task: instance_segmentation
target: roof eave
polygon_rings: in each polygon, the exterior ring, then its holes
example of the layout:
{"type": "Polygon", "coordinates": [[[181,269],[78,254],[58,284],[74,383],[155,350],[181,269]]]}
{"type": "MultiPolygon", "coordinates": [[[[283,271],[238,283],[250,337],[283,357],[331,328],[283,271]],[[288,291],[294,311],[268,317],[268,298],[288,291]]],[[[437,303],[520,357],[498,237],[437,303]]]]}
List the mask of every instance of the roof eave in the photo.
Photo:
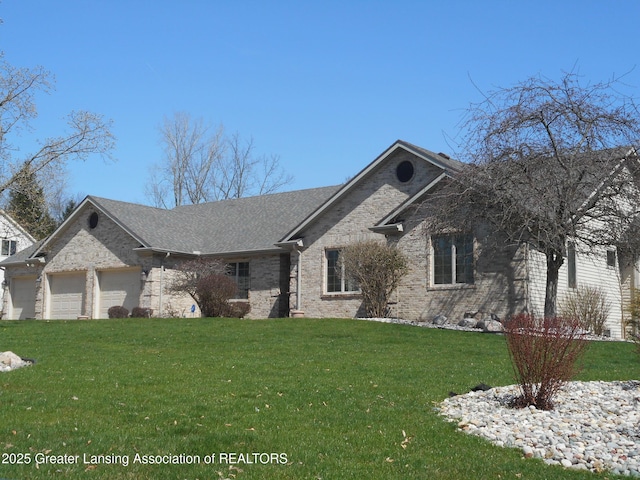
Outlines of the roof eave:
{"type": "Polygon", "coordinates": [[[377,225],[369,228],[369,230],[373,231],[374,233],[378,233],[386,235],[396,235],[400,234],[404,232],[404,227],[401,222],[397,223],[385,225],[377,225]]]}
{"type": "Polygon", "coordinates": [[[276,246],[269,248],[250,249],[219,252],[208,252],[196,251],[188,252],[152,247],[144,247],[134,248],[133,250],[140,253],[157,254],[191,257],[205,257],[226,258],[244,256],[252,256],[264,254],[277,254],[282,253],[285,249],[276,245],[276,246]]]}

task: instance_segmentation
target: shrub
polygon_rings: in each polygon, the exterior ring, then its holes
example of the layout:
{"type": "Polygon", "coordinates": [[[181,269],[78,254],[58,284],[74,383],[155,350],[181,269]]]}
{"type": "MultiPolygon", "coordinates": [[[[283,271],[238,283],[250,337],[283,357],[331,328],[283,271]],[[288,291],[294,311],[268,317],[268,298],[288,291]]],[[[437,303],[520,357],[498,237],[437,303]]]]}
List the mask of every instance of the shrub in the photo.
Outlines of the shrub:
{"type": "Polygon", "coordinates": [[[522,394],[514,400],[513,406],[520,408],[532,405],[539,409],[548,410],[553,409],[553,398],[560,388],[576,374],[578,369],[577,362],[585,351],[587,343],[582,325],[577,319],[560,317],[548,318],[536,318],[531,315],[522,314],[513,317],[506,322],[505,335],[516,378],[520,386],[522,394]]]}
{"type": "Polygon", "coordinates": [[[141,307],[134,307],[131,312],[131,317],[134,318],[150,318],[153,314],[153,309],[149,308],[141,307]]]}
{"type": "Polygon", "coordinates": [[[122,306],[113,306],[108,309],[108,317],[111,318],[127,318],[129,315],[129,310],[122,306]]]}
{"type": "Polygon", "coordinates": [[[583,328],[597,335],[602,335],[604,332],[604,327],[610,311],[611,305],[603,291],[599,287],[586,286],[582,286],[567,295],[564,299],[560,308],[561,316],[568,318],[575,318],[579,320],[583,328]]]}
{"type": "Polygon", "coordinates": [[[397,248],[375,241],[362,241],[345,247],[340,253],[341,270],[351,279],[357,283],[363,298],[363,303],[367,316],[376,318],[388,316],[388,305],[392,293],[398,286],[408,267],[406,257],[397,248]]]}
{"type": "Polygon", "coordinates": [[[227,317],[231,316],[231,307],[229,300],[235,296],[237,292],[237,286],[234,280],[223,274],[210,274],[200,278],[197,283],[194,296],[199,306],[204,317],[227,317]]]}
{"type": "Polygon", "coordinates": [[[626,323],[626,325],[631,331],[633,337],[637,336],[639,328],[640,322],[640,293],[638,289],[634,288],[631,291],[630,302],[626,309],[629,314],[630,318],[626,323]]]}
{"type": "Polygon", "coordinates": [[[245,301],[238,301],[234,302],[229,302],[229,317],[234,318],[243,318],[250,312],[251,308],[250,303],[245,301]]]}

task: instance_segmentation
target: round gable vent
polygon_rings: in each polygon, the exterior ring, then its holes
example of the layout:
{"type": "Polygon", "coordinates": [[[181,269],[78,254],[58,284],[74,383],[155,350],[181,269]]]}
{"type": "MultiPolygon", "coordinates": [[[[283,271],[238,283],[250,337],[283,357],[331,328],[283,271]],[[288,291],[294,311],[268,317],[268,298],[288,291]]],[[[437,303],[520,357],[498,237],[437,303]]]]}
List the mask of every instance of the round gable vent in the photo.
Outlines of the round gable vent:
{"type": "Polygon", "coordinates": [[[88,220],[89,226],[92,230],[93,229],[97,227],[99,219],[98,213],[97,212],[93,212],[89,217],[89,222],[88,220]]]}
{"type": "Polygon", "coordinates": [[[400,182],[405,183],[412,179],[414,174],[414,166],[410,161],[406,160],[397,165],[396,173],[397,177],[400,182]]]}

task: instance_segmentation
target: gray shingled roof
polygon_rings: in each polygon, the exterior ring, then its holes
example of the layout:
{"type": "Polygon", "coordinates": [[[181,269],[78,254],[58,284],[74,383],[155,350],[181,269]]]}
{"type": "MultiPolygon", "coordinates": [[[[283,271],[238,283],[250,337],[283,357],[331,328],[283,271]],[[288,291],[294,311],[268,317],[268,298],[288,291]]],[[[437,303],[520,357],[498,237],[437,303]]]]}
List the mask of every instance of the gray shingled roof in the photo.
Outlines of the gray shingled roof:
{"type": "Polygon", "coordinates": [[[96,197],[88,198],[141,242],[142,247],[171,251],[192,253],[197,250],[203,254],[217,254],[275,249],[274,244],[317,209],[338,190],[340,186],[333,186],[212,202],[196,205],[183,206],[168,210],[96,197]]]}
{"type": "Polygon", "coordinates": [[[28,247],[7,258],[0,262],[0,266],[17,265],[24,265],[25,261],[29,259],[37,250],[43,244],[44,240],[40,240],[28,247]]]}

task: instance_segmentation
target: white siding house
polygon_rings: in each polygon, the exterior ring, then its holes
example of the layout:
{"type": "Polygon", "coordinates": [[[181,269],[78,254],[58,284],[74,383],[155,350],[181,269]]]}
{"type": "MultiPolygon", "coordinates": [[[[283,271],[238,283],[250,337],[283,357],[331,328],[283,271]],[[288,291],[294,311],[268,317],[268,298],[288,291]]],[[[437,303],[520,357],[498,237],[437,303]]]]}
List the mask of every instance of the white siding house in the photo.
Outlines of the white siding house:
{"type": "MultiPolygon", "coordinates": [[[[589,254],[578,252],[573,246],[569,245],[567,255],[559,273],[557,297],[559,313],[567,296],[581,287],[594,287],[599,289],[605,296],[610,309],[608,319],[605,325],[605,332],[615,338],[624,338],[624,309],[623,304],[625,284],[615,249],[602,248],[597,252],[589,254]]],[[[528,287],[527,297],[528,311],[537,316],[542,316],[544,312],[546,281],[546,257],[541,253],[529,248],[526,258],[527,283],[528,287]]]]}
{"type": "MultiPolygon", "coordinates": [[[[10,216],[4,211],[0,209],[0,261],[6,260],[21,251],[31,246],[35,243],[35,239],[10,216]]],[[[30,299],[35,291],[35,277],[31,278],[32,288],[28,289],[21,288],[22,284],[15,286],[20,290],[17,292],[16,307],[21,309],[18,305],[21,303],[20,296],[23,295],[25,301],[29,306],[23,314],[32,316],[30,305],[34,302],[30,299]]],[[[0,285],[2,285],[2,294],[4,298],[5,293],[11,286],[5,279],[5,270],[0,268],[0,285]]]]}

